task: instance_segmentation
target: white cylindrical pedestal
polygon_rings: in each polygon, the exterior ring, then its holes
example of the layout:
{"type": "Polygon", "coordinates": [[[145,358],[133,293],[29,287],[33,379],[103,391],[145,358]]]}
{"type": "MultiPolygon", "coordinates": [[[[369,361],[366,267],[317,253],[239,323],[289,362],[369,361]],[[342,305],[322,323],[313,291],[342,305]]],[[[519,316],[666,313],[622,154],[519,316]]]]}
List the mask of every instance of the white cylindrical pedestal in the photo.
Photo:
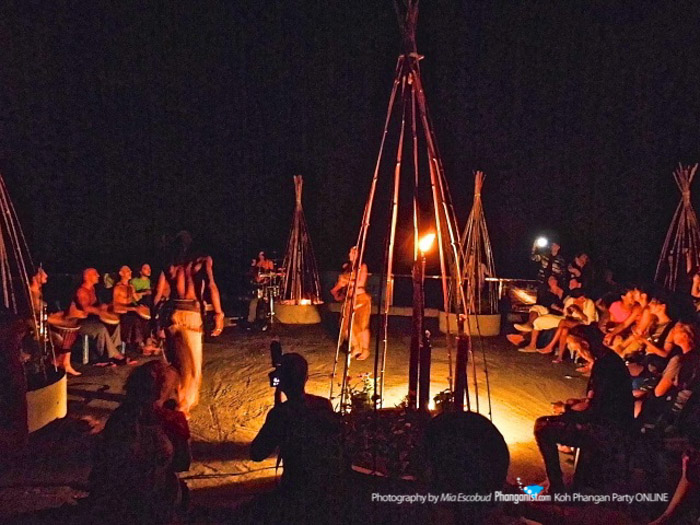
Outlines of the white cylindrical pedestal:
{"type": "Polygon", "coordinates": [[[283,324],[290,324],[304,325],[317,324],[321,322],[321,318],[317,306],[313,304],[304,305],[296,304],[287,304],[279,302],[275,306],[275,315],[277,320],[283,324]]]}
{"type": "Polygon", "coordinates": [[[64,418],[67,414],[67,378],[65,373],[55,382],[40,388],[34,390],[28,391],[26,395],[27,403],[27,415],[28,431],[31,433],[45,426],[56,419],[64,418]]]}

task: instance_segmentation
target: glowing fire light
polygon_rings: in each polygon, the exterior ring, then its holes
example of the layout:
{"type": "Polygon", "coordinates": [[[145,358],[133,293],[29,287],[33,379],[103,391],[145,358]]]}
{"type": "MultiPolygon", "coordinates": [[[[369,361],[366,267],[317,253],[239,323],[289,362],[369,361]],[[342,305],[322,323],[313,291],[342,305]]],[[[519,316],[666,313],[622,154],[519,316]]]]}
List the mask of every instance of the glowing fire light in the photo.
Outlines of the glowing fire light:
{"type": "Polygon", "coordinates": [[[425,235],[420,239],[418,244],[421,254],[424,254],[430,250],[436,237],[435,233],[430,233],[425,235]]]}
{"type": "Polygon", "coordinates": [[[312,301],[309,299],[300,299],[298,303],[300,305],[308,305],[312,304],[312,301]]]}

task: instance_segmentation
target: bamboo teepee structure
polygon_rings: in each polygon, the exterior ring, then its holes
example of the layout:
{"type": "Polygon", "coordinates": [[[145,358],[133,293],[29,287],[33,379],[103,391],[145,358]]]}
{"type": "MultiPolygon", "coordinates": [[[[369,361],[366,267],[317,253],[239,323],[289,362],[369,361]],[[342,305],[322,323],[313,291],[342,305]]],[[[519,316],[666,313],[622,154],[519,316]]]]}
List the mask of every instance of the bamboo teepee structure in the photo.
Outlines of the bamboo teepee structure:
{"type": "Polygon", "coordinates": [[[700,227],[697,216],[691,201],[691,186],[699,165],[683,166],[680,162],[673,174],[682,196],[669,227],[656,269],[655,281],[669,289],[675,291],[680,283],[681,279],[700,264],[700,227]]]}
{"type": "MultiPolygon", "coordinates": [[[[358,252],[351,269],[351,282],[356,279],[365,257],[365,251],[383,160],[393,164],[388,216],[389,224],[384,239],[384,262],[381,268],[378,298],[378,311],[381,316],[380,327],[377,331],[374,353],[374,377],[375,407],[382,407],[384,392],[384,376],[387,358],[389,309],[391,304],[395,266],[397,223],[401,217],[405,222],[399,232],[412,231],[414,262],[419,258],[419,236],[429,233],[436,235],[444,309],[467,316],[467,303],[460,283],[463,273],[462,249],[456,217],[429,111],[420,70],[420,62],[423,58],[416,50],[416,29],[418,17],[418,0],[395,0],[394,4],[403,40],[403,52],[398,58],[377,158],[356,244],[358,252]],[[430,192],[430,205],[418,201],[419,187],[430,192]],[[399,191],[407,186],[413,186],[412,197],[401,199],[409,194],[399,191]],[[396,145],[396,151],[391,153],[385,151],[387,144],[396,145]],[[387,141],[390,128],[399,135],[387,141]]],[[[464,323],[459,323],[459,328],[454,321],[447,331],[447,354],[449,365],[448,389],[453,390],[453,379],[456,372],[456,402],[460,407],[466,390],[467,347],[472,355],[468,335],[464,333],[464,323]],[[456,343],[458,356],[465,355],[454,368],[453,352],[456,343]],[[458,331],[460,336],[456,341],[454,336],[458,331]]],[[[329,395],[333,399],[333,389],[340,355],[344,355],[340,398],[340,411],[347,405],[352,333],[348,333],[344,354],[341,350],[345,334],[339,336],[329,395]]],[[[342,312],[350,314],[350,327],[353,322],[357,289],[345,298],[342,312]]]]}
{"type": "Polygon", "coordinates": [[[295,189],[295,206],[292,224],[283,265],[285,272],[282,284],[281,297],[283,303],[299,305],[322,304],[319,274],[317,265],[302,206],[303,179],[301,175],[293,176],[295,189]]]}
{"type": "Polygon", "coordinates": [[[498,307],[498,298],[494,285],[485,281],[487,277],[495,276],[495,267],[491,243],[486,222],[481,195],[485,174],[481,171],[476,171],[475,176],[473,205],[461,238],[463,250],[464,270],[463,274],[467,304],[469,314],[496,314],[498,307]]]}
{"type": "Polygon", "coordinates": [[[2,216],[0,220],[0,301],[5,308],[24,318],[33,319],[37,329],[39,325],[41,312],[35,312],[29,287],[31,278],[34,273],[32,261],[14,206],[11,200],[3,178],[0,174],[0,212],[2,216]]]}

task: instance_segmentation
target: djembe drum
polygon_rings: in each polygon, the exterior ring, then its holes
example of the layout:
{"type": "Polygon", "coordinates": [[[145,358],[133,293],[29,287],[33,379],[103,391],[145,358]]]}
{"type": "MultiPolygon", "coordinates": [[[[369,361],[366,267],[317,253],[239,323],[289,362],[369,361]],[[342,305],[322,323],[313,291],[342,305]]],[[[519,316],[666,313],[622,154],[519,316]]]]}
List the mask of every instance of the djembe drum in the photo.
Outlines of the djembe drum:
{"type": "Polygon", "coordinates": [[[51,339],[59,353],[69,353],[76,340],[78,334],[79,328],[77,321],[73,318],[66,317],[65,312],[56,312],[48,316],[47,322],[51,339]]]}

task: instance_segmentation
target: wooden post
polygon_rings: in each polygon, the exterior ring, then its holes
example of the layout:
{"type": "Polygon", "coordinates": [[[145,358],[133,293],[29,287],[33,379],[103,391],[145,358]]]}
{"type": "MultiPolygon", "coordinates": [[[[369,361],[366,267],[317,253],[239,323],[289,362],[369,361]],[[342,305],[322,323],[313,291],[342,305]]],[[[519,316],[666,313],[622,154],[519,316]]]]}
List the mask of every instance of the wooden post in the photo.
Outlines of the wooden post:
{"type": "Polygon", "coordinates": [[[431,333],[427,330],[423,331],[422,343],[420,349],[419,378],[419,403],[418,405],[421,410],[429,410],[430,394],[431,361],[432,357],[432,347],[430,339],[431,333]]]}
{"type": "Polygon", "coordinates": [[[470,404],[468,395],[467,380],[467,368],[470,342],[469,337],[465,334],[463,326],[465,321],[464,316],[460,315],[458,318],[458,327],[459,334],[457,344],[456,365],[455,382],[454,399],[455,405],[458,411],[463,411],[466,399],[467,408],[470,409],[470,404]]]}
{"type": "Polygon", "coordinates": [[[413,307],[411,338],[409,370],[408,408],[417,409],[417,399],[421,349],[423,336],[424,297],[423,296],[423,285],[425,266],[425,257],[421,256],[414,263],[412,272],[413,282],[413,307]]]}

